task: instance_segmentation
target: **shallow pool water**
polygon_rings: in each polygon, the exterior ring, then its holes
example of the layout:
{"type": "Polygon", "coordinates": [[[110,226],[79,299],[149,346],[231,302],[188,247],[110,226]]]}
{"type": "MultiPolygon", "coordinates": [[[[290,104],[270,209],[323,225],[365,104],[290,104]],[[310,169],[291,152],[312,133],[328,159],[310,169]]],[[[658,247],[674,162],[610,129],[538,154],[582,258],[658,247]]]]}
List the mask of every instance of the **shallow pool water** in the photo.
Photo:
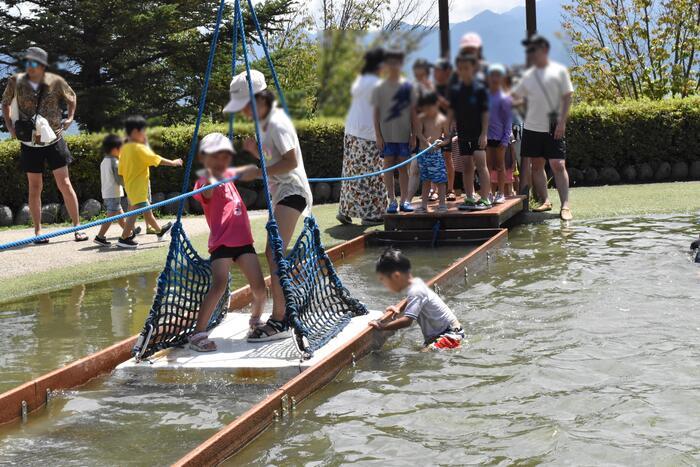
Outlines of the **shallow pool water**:
{"type": "Polygon", "coordinates": [[[445,287],[445,298],[468,330],[468,343],[458,352],[420,353],[418,328],[398,333],[383,347],[297,407],[295,417],[265,432],[227,465],[444,465],[467,464],[510,465],[698,465],[700,461],[700,267],[692,262],[687,249],[688,240],[697,236],[697,219],[691,216],[656,216],[644,218],[575,223],[571,228],[555,223],[519,227],[510,234],[510,248],[501,251],[496,261],[463,286],[445,287]]]}
{"type": "MultiPolygon", "coordinates": [[[[48,408],[30,416],[28,424],[13,423],[0,428],[0,463],[28,465],[168,465],[182,456],[275,389],[275,384],[267,380],[238,381],[222,373],[196,372],[179,373],[159,372],[151,379],[117,372],[93,381],[81,388],[52,395],[48,408]]],[[[143,274],[121,279],[88,285],[29,299],[0,307],[0,325],[13,336],[11,342],[0,342],[0,392],[139,332],[150,306],[157,274],[143,274]]],[[[338,266],[339,274],[354,295],[373,309],[385,307],[398,301],[398,297],[382,290],[376,280],[373,267],[381,248],[370,248],[365,254],[351,257],[338,266]]],[[[408,248],[407,252],[413,258],[416,270],[426,277],[431,277],[471,249],[450,247],[433,250],[408,248]]]]}

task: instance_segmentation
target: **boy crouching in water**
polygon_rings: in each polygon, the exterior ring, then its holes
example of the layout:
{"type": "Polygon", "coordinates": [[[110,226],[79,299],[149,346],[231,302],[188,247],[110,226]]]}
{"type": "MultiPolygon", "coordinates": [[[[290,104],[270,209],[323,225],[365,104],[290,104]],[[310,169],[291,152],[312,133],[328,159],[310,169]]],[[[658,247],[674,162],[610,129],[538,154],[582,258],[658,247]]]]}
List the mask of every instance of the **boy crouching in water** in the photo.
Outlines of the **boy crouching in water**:
{"type": "Polygon", "coordinates": [[[438,295],[427,286],[422,279],[413,277],[410,260],[398,250],[389,247],[380,257],[376,265],[376,271],[380,280],[386,288],[394,292],[407,291],[406,305],[402,316],[397,318],[401,310],[393,306],[388,307],[387,311],[393,314],[392,320],[387,323],[377,320],[370,322],[370,326],[380,330],[391,331],[409,327],[414,321],[418,322],[424,337],[425,349],[436,350],[459,348],[464,335],[461,325],[454,314],[438,295]]]}

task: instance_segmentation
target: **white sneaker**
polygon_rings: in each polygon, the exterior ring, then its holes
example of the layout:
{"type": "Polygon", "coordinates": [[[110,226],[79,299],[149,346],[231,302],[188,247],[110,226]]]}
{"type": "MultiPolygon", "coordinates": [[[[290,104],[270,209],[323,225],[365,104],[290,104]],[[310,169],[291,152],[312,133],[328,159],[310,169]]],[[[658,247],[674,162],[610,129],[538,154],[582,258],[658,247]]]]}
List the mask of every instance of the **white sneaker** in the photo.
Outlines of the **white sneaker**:
{"type": "Polygon", "coordinates": [[[493,200],[493,204],[504,204],[506,200],[504,195],[500,193],[497,193],[493,200]]]}

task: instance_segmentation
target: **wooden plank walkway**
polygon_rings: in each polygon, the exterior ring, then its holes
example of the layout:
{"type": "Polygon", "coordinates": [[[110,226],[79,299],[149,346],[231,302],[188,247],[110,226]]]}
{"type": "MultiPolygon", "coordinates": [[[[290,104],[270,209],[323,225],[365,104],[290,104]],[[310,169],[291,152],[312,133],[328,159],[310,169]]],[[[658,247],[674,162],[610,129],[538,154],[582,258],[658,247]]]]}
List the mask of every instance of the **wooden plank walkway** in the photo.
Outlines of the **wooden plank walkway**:
{"type": "MultiPolygon", "coordinates": [[[[390,214],[385,215],[385,230],[389,231],[404,230],[424,230],[433,229],[436,223],[440,221],[440,229],[479,229],[498,228],[505,224],[511,218],[524,210],[524,204],[525,196],[516,196],[507,199],[505,203],[484,211],[460,211],[458,207],[462,201],[448,202],[449,211],[445,213],[437,213],[437,202],[431,202],[427,214],[406,213],[390,214]]],[[[413,202],[413,208],[420,206],[420,202],[413,202]]]]}

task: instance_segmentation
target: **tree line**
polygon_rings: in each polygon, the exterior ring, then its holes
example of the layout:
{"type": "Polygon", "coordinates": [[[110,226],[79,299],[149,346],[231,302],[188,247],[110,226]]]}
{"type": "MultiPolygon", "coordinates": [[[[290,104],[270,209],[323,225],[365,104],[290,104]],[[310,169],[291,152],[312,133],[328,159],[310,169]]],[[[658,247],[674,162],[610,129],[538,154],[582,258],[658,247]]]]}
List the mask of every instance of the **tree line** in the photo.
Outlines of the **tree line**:
{"type": "MultiPolygon", "coordinates": [[[[7,77],[21,68],[21,54],[28,46],[37,45],[49,51],[52,63],[76,90],[79,100],[77,118],[82,130],[93,131],[118,127],[126,114],[139,113],[149,116],[153,124],[165,125],[192,122],[203,83],[209,45],[211,41],[219,0],[5,0],[0,2],[0,87],[4,88],[7,77]]],[[[310,9],[307,0],[265,0],[256,4],[256,13],[264,31],[291,110],[295,117],[342,116],[350,104],[350,84],[361,65],[363,51],[374,44],[399,46],[410,52],[416,49],[424,35],[437,25],[437,0],[319,0],[319,9],[310,9]]],[[[578,0],[565,3],[562,24],[574,64],[572,71],[579,99],[590,102],[694,95],[700,91],[700,4],[692,0],[578,0]]],[[[219,39],[206,111],[212,120],[221,120],[220,105],[226,100],[231,73],[233,7],[227,5],[219,39]]],[[[259,42],[248,10],[243,9],[247,41],[257,48],[256,67],[269,75],[268,67],[261,60],[259,42]]]]}

